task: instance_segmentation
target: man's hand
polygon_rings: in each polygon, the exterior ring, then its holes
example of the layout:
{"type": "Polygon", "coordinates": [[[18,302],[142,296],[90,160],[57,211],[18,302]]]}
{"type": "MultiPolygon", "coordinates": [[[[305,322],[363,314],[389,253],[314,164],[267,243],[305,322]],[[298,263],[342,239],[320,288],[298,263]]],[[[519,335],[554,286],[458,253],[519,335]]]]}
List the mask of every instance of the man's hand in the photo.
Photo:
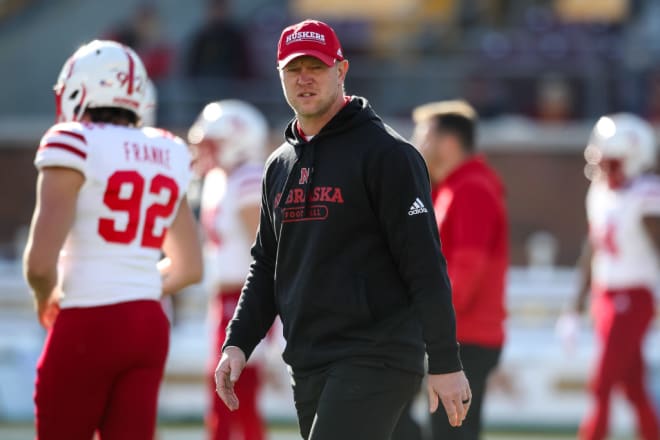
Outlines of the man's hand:
{"type": "Polygon", "coordinates": [[[54,298],[54,294],[47,298],[49,299],[41,300],[35,300],[35,306],[40,324],[46,329],[50,329],[53,325],[59,313],[60,309],[59,303],[58,299],[54,298]]]}
{"type": "Polygon", "coordinates": [[[233,346],[226,347],[216,368],[215,372],[216,392],[220,398],[231,411],[238,409],[239,405],[239,401],[234,390],[234,385],[238,380],[241,373],[246,364],[246,356],[240,348],[233,346]]]}
{"type": "Polygon", "coordinates": [[[460,426],[467,415],[470,405],[472,396],[468,381],[463,371],[444,374],[431,374],[428,376],[427,385],[429,396],[429,407],[431,414],[438,409],[440,400],[444,407],[448,417],[450,425],[455,427],[460,426]]]}

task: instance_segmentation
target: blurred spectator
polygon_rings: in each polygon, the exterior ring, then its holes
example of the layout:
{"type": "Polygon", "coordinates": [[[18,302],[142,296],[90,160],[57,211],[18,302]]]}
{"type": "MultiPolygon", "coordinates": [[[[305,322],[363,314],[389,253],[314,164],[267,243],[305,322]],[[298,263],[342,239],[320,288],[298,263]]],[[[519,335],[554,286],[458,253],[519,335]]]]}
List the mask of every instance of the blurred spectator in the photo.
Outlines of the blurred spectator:
{"type": "Polygon", "coordinates": [[[207,0],[206,22],[196,32],[192,37],[188,51],[185,56],[186,65],[184,67],[186,74],[191,77],[212,78],[243,79],[253,75],[251,51],[248,43],[249,39],[247,33],[229,17],[229,8],[227,0],[207,0]]]}
{"type": "Polygon", "coordinates": [[[573,110],[573,97],[571,88],[569,82],[560,76],[554,75],[546,75],[539,79],[536,86],[536,98],[533,111],[533,117],[541,122],[550,123],[566,122],[574,117],[573,110]]]}
{"type": "Polygon", "coordinates": [[[463,88],[466,99],[472,104],[482,120],[499,116],[507,112],[512,110],[512,106],[510,94],[502,80],[490,75],[476,74],[467,78],[463,88]]]}
{"type": "Polygon", "coordinates": [[[175,52],[173,46],[163,37],[162,26],[157,6],[153,3],[147,2],[138,6],[129,20],[106,33],[103,39],[110,39],[131,47],[136,51],[143,61],[149,77],[156,83],[165,78],[170,74],[173,64],[175,52]]]}

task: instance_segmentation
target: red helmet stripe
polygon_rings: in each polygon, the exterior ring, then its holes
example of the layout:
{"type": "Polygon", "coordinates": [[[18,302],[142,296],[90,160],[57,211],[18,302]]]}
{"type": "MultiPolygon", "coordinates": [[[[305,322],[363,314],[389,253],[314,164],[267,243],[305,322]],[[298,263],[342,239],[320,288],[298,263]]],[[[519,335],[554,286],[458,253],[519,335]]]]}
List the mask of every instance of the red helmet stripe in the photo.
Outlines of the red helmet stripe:
{"type": "Polygon", "coordinates": [[[125,47],[125,51],[129,61],[129,65],[127,92],[128,95],[132,95],[134,87],[135,65],[133,58],[128,50],[125,47]]]}
{"type": "Polygon", "coordinates": [[[68,71],[66,77],[66,79],[69,79],[72,75],[74,70],[74,66],[76,62],[76,60],[73,55],[67,60],[68,66],[68,71]]]}
{"type": "Polygon", "coordinates": [[[62,99],[63,93],[65,89],[65,86],[62,86],[62,88],[58,90],[55,91],[56,122],[63,122],[64,120],[62,109],[62,99]]]}

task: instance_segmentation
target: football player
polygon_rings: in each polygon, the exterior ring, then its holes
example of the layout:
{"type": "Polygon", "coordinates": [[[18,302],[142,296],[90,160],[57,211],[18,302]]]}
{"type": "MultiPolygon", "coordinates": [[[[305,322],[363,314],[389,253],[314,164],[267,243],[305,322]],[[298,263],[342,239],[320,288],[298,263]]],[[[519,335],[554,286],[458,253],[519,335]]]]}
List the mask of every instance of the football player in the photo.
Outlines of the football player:
{"type": "Polygon", "coordinates": [[[237,100],[223,100],[207,104],[189,131],[188,140],[197,151],[201,170],[205,172],[201,198],[201,220],[205,233],[205,266],[207,270],[206,280],[212,295],[211,318],[215,328],[213,340],[213,356],[209,365],[208,382],[211,404],[206,419],[208,438],[214,440],[240,439],[245,440],[259,440],[265,437],[264,424],[258,409],[258,393],[260,386],[259,356],[254,356],[241,375],[241,383],[235,388],[242,403],[237,411],[232,412],[222,403],[215,390],[214,371],[226,334],[226,328],[234,313],[251,261],[250,249],[255,237],[260,218],[261,182],[268,136],[268,124],[260,111],[250,104],[237,100]]]}
{"type": "Polygon", "coordinates": [[[34,159],[38,169],[37,198],[24,259],[24,273],[33,293],[39,322],[49,331],[38,363],[35,394],[37,439],[90,440],[96,430],[102,439],[150,439],[154,437],[158,393],[169,345],[169,324],[159,301],[163,295],[171,295],[201,278],[202,258],[194,218],[184,197],[190,177],[190,155],[186,143],[168,132],[154,128],[139,128],[152,99],[147,92],[148,79],[141,60],[132,49],[114,42],[95,40],[79,48],[64,64],[55,87],[57,123],[45,132],[34,159]]]}
{"type": "Polygon", "coordinates": [[[580,426],[579,438],[583,440],[605,439],[607,435],[611,392],[619,385],[636,411],[639,436],[646,440],[657,440],[660,436],[656,413],[646,388],[642,343],[654,315],[654,290],[660,280],[660,177],[649,172],[655,167],[657,146],[652,126],[633,114],[620,113],[601,117],[593,129],[585,154],[588,175],[593,179],[586,200],[589,237],[582,259],[583,282],[573,308],[575,313],[583,313],[587,296],[591,291],[591,307],[596,331],[601,347],[589,386],[594,399],[594,408],[580,426]]]}

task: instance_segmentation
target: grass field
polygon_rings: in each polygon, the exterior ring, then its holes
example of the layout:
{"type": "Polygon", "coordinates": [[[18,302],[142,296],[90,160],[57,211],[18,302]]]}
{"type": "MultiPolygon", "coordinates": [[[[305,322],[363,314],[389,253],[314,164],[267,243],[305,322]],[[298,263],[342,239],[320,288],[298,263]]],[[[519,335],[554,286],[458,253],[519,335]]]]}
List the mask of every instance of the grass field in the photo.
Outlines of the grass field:
{"type": "MultiPolygon", "coordinates": [[[[206,440],[202,426],[197,424],[184,424],[180,425],[168,424],[159,424],[158,440],[206,440]]],[[[483,440],[562,440],[575,439],[575,434],[567,433],[549,433],[515,432],[511,433],[503,432],[490,432],[485,435],[483,440]]],[[[34,438],[34,432],[32,426],[25,424],[0,424],[0,439],[5,440],[30,440],[34,438]]],[[[301,440],[294,426],[276,426],[269,430],[268,440],[301,440]]],[[[629,436],[623,437],[610,437],[610,440],[630,440],[629,436]]]]}

